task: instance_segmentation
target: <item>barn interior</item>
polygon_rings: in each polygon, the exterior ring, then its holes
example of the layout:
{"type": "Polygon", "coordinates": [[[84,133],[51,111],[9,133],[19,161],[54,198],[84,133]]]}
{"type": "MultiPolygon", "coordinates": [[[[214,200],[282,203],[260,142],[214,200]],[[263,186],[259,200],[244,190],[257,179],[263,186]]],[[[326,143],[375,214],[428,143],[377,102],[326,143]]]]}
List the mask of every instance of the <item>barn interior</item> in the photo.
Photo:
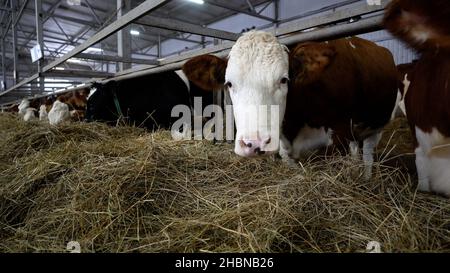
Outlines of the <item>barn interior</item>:
{"type": "MultiPolygon", "coordinates": [[[[54,126],[37,121],[25,122],[14,114],[1,113],[0,121],[0,252],[68,252],[68,242],[78,242],[82,252],[251,252],[372,252],[371,243],[376,242],[383,252],[448,252],[450,248],[450,201],[442,196],[418,192],[413,142],[407,120],[403,117],[394,120],[384,129],[383,138],[377,149],[373,177],[368,181],[364,179],[364,163],[336,150],[331,153],[313,152],[304,156],[297,167],[288,166],[276,157],[246,160],[233,155],[233,144],[225,141],[174,141],[168,131],[149,132],[141,128],[125,125],[112,127],[99,123],[72,122],[54,126]]],[[[255,29],[271,32],[285,45],[309,41],[323,41],[352,36],[364,38],[390,50],[397,65],[413,62],[420,55],[384,29],[382,22],[385,8],[391,1],[351,0],[106,0],[0,0],[1,52],[0,107],[3,111],[25,99],[42,98],[88,88],[95,82],[104,83],[180,69],[184,63],[196,56],[207,54],[225,57],[242,33],[255,29]]],[[[218,105],[229,105],[226,92],[215,92],[214,99],[218,105]]]]}

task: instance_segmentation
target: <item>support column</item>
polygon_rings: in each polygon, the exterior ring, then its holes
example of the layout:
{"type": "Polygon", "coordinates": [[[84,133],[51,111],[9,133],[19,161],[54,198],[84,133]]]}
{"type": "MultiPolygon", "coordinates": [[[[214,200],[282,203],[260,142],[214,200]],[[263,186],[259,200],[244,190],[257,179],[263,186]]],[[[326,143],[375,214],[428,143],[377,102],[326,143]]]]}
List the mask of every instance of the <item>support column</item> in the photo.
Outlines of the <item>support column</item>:
{"type": "Polygon", "coordinates": [[[157,58],[160,59],[162,58],[162,48],[161,35],[158,35],[158,39],[157,52],[157,58]]]}
{"type": "MultiPolygon", "coordinates": [[[[212,90],[213,92],[213,104],[214,104],[222,108],[223,110],[223,89],[219,90],[212,90]]],[[[222,136],[218,136],[217,133],[218,129],[216,127],[215,130],[214,128],[215,132],[214,144],[218,139],[222,139],[224,137],[222,136]]],[[[202,45],[202,47],[205,48],[205,38],[203,35],[201,39],[202,45]]],[[[214,39],[214,46],[215,46],[219,45],[219,41],[218,39],[214,39]]],[[[224,126],[222,128],[226,127],[225,126],[225,124],[221,124],[224,126]]]]}
{"type": "Polygon", "coordinates": [[[1,46],[2,54],[1,59],[2,57],[2,80],[4,84],[4,90],[1,91],[5,91],[8,87],[7,85],[6,68],[5,66],[6,58],[5,52],[6,48],[5,43],[5,39],[2,39],[1,42],[1,46]]]}
{"type": "Polygon", "coordinates": [[[276,28],[280,27],[279,26],[280,14],[280,10],[279,8],[280,2],[279,0],[275,0],[274,3],[274,19],[276,20],[275,27],[276,28]]]}
{"type": "MultiPolygon", "coordinates": [[[[118,51],[118,56],[127,59],[131,59],[131,36],[130,31],[132,27],[128,26],[118,32],[118,47],[117,45],[118,51]]],[[[117,11],[118,9],[117,15],[118,19],[128,12],[131,8],[131,0],[117,0],[117,11]]],[[[131,68],[131,63],[118,63],[118,71],[122,71],[131,68]]]]}
{"type": "Polygon", "coordinates": [[[19,67],[18,51],[17,32],[17,28],[15,24],[17,10],[16,9],[17,5],[17,1],[10,1],[11,15],[11,20],[12,40],[13,60],[13,85],[16,85],[19,81],[18,67],[19,67]]]}
{"type": "Polygon", "coordinates": [[[37,44],[39,44],[41,49],[42,55],[43,57],[39,60],[37,65],[38,67],[38,72],[40,75],[38,82],[39,82],[39,87],[40,93],[44,93],[45,89],[45,79],[42,75],[42,69],[44,65],[44,53],[43,49],[44,47],[43,26],[43,21],[42,4],[42,0],[35,0],[35,10],[36,28],[36,32],[37,44]]]}

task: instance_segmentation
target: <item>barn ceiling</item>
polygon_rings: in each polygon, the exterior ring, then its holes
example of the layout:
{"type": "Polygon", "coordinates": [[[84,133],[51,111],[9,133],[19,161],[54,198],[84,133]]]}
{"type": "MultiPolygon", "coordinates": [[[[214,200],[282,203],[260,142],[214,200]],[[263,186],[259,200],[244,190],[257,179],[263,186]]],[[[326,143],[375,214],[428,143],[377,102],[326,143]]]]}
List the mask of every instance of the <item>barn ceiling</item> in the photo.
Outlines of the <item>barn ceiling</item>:
{"type": "MultiPolygon", "coordinates": [[[[44,34],[45,54],[54,57],[60,56],[68,52],[75,46],[81,43],[117,18],[117,0],[81,0],[81,5],[70,5],[67,0],[43,0],[44,22],[44,34]]],[[[173,0],[159,9],[149,14],[157,17],[170,18],[178,21],[201,25],[207,25],[241,11],[246,12],[253,12],[251,7],[272,1],[262,0],[220,0],[206,1],[206,5],[200,5],[184,0],[173,0]]],[[[18,22],[18,36],[19,52],[29,54],[28,50],[36,44],[35,37],[35,23],[34,0],[13,0],[19,9],[26,4],[21,18],[18,22]]],[[[185,40],[179,33],[171,31],[137,25],[132,25],[132,28],[137,28],[141,34],[137,37],[133,37],[132,50],[137,53],[158,43],[160,36],[163,41],[170,38],[185,40]]],[[[3,34],[8,25],[10,14],[10,0],[0,0],[0,23],[3,34]]],[[[102,43],[103,49],[115,52],[117,39],[113,36],[102,43]]],[[[131,9],[141,4],[144,0],[131,0],[131,9]]]]}
{"type": "MultiPolygon", "coordinates": [[[[226,40],[235,40],[238,35],[224,30],[205,29],[198,26],[207,26],[236,14],[244,14],[263,20],[253,20],[259,27],[283,24],[291,20],[295,20],[355,3],[362,0],[318,0],[311,8],[292,17],[281,17],[278,7],[281,0],[165,0],[163,5],[146,14],[142,20],[137,16],[127,16],[138,20],[121,30],[123,34],[130,34],[132,30],[140,33],[132,36],[130,45],[124,44],[124,48],[130,49],[132,54],[118,54],[118,33],[108,36],[112,29],[116,30],[123,27],[122,23],[128,19],[116,22],[120,13],[124,16],[139,5],[144,4],[143,12],[153,9],[148,7],[156,2],[141,0],[0,0],[0,37],[2,42],[2,71],[6,72],[1,79],[8,84],[0,87],[0,102],[23,96],[23,90],[41,88],[40,92],[53,92],[47,89],[47,83],[37,84],[37,79],[70,78],[75,82],[82,82],[86,79],[108,77],[118,71],[129,69],[128,63],[153,65],[162,62],[167,56],[213,44],[213,39],[204,37],[216,37],[226,40]],[[31,62],[31,50],[37,44],[35,2],[42,4],[43,40],[44,60],[39,65],[31,62]],[[13,56],[13,33],[16,33],[17,43],[16,42],[17,62],[13,56]],[[84,43],[96,34],[101,37],[98,43],[84,43]],[[156,24],[174,24],[166,29],[151,27],[156,24]],[[188,43],[163,43],[170,40],[187,42],[188,43]],[[44,73],[38,73],[38,68],[46,67],[44,73]],[[192,3],[195,1],[204,1],[203,5],[192,3]],[[268,11],[274,10],[273,15],[268,11]],[[67,53],[77,51],[71,55],[67,53]],[[78,46],[83,44],[81,50],[78,46]],[[61,72],[55,70],[67,70],[61,72]],[[41,89],[45,85],[45,91],[41,89]],[[278,5],[269,6],[274,3],[278,5]]],[[[293,2],[282,2],[286,5],[293,2]]],[[[135,11],[134,15],[140,13],[135,11]]]]}

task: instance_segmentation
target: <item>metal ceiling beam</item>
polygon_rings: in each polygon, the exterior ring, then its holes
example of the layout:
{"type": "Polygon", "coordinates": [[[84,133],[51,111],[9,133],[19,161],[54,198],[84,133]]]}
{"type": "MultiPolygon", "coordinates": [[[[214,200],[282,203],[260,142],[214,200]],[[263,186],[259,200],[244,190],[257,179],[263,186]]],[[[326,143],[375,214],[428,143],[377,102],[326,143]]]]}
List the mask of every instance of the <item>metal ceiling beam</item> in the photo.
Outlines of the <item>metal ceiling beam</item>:
{"type": "Polygon", "coordinates": [[[45,80],[43,76],[41,75],[43,66],[44,66],[44,53],[43,51],[44,47],[43,26],[42,4],[42,0],[35,0],[35,15],[36,29],[37,45],[39,45],[40,51],[42,55],[41,59],[37,61],[37,71],[39,75],[40,73],[39,81],[41,92],[43,92],[45,88],[45,80]]]}
{"type": "Polygon", "coordinates": [[[65,69],[67,70],[53,70],[45,72],[44,75],[47,77],[62,77],[66,78],[70,77],[75,78],[106,78],[110,77],[114,75],[113,73],[102,72],[98,71],[80,70],[69,70],[65,69]]]}
{"type": "Polygon", "coordinates": [[[71,51],[61,58],[44,67],[44,72],[64,62],[82,52],[88,48],[107,38],[112,35],[119,30],[128,25],[134,21],[144,16],[149,12],[168,2],[172,0],[148,0],[143,3],[134,9],[129,12],[124,16],[110,25],[105,28],[71,51]]]}
{"type": "Polygon", "coordinates": [[[3,85],[1,89],[0,87],[0,90],[4,91],[4,87],[6,90],[7,86],[7,82],[6,69],[5,65],[6,59],[6,52],[5,54],[6,49],[5,40],[3,39],[1,40],[2,56],[2,77],[3,85]]]}
{"type": "Polygon", "coordinates": [[[93,54],[81,53],[77,55],[77,58],[101,61],[110,62],[118,62],[129,63],[140,64],[153,65],[157,65],[159,62],[155,60],[135,59],[136,58],[127,59],[129,58],[124,58],[117,56],[102,55],[98,54],[93,54]]]}
{"type": "MultiPolygon", "coordinates": [[[[81,53],[88,48],[107,38],[115,33],[119,30],[130,24],[134,21],[139,19],[144,16],[151,11],[171,1],[172,0],[146,0],[146,1],[127,13],[127,14],[103,29],[83,43],[62,57],[45,66],[43,69],[43,73],[44,73],[65,62],[69,59],[76,56],[77,54],[81,53]]],[[[38,75],[34,75],[12,87],[4,92],[0,93],[0,96],[12,91],[17,88],[24,85],[29,83],[39,77],[38,75]]]]}
{"type": "Polygon", "coordinates": [[[30,0],[24,0],[24,1],[21,7],[20,8],[18,13],[13,23],[15,25],[17,25],[18,22],[21,18],[23,14],[25,7],[28,5],[29,1],[30,0]]]}
{"type": "Polygon", "coordinates": [[[310,41],[331,40],[336,38],[349,36],[381,30],[383,29],[383,14],[372,17],[363,19],[362,19],[353,23],[346,23],[319,29],[307,32],[297,34],[280,39],[284,43],[289,45],[292,44],[310,41]]]}
{"type": "Polygon", "coordinates": [[[88,0],[85,0],[85,2],[94,18],[100,26],[101,24],[102,26],[102,23],[100,19],[91,5],[88,0]]]}
{"type": "MultiPolygon", "coordinates": [[[[354,35],[382,29],[380,16],[374,18],[361,20],[351,24],[343,24],[332,27],[328,27],[308,32],[301,33],[289,36],[280,39],[281,42],[290,44],[297,41],[314,40],[324,37],[328,38],[333,37],[333,32],[337,35],[354,35]]],[[[219,53],[225,56],[230,48],[233,46],[233,43],[229,42],[218,46],[184,54],[180,56],[171,57],[161,61],[158,67],[143,66],[115,74],[119,79],[123,79],[126,74],[137,73],[136,75],[142,75],[169,70],[179,69],[184,61],[196,56],[206,54],[215,54],[219,53]]],[[[316,17],[305,20],[280,28],[275,31],[277,35],[288,33],[293,33],[295,29],[300,30],[308,29],[317,25],[322,25],[344,20],[354,17],[355,7],[349,7],[339,12],[316,17]]],[[[374,8],[364,3],[356,11],[368,13],[372,13],[377,11],[380,7],[374,8]]],[[[382,6],[387,5],[388,0],[382,0],[382,6]]]]}
{"type": "MultiPolygon", "coordinates": [[[[2,9],[5,11],[2,11],[2,15],[0,19],[0,25],[3,25],[3,20],[6,14],[10,13],[11,11],[9,7],[8,9],[8,0],[6,0],[4,4],[4,7],[2,9]]],[[[5,32],[7,32],[6,30],[5,32]]]]}
{"type": "Polygon", "coordinates": [[[380,11],[384,10],[384,9],[390,1],[388,0],[382,0],[380,5],[375,5],[371,6],[364,2],[357,1],[361,3],[353,7],[335,11],[331,14],[327,14],[292,23],[276,30],[275,35],[279,36],[307,29],[314,27],[320,26],[349,19],[356,16],[363,15],[380,11]]]}
{"type": "MultiPolygon", "coordinates": [[[[91,21],[74,17],[65,16],[60,14],[50,14],[53,18],[59,19],[70,22],[76,23],[85,26],[90,26],[93,28],[99,28],[99,25],[91,21]]],[[[200,43],[199,41],[188,39],[180,38],[176,37],[177,33],[173,33],[170,35],[162,35],[160,36],[166,39],[172,39],[189,42],[194,43],[200,43]]],[[[152,47],[157,43],[157,40],[153,40],[151,39],[145,38],[145,34],[140,36],[140,39],[154,44],[146,46],[143,48],[152,47]]],[[[28,13],[32,13],[34,11],[26,9],[27,14],[28,13]]],[[[154,36],[158,34],[149,34],[150,36],[154,36]]],[[[48,29],[47,28],[46,33],[50,33],[48,29]]],[[[60,34],[61,33],[53,32],[52,33],[60,34]]],[[[183,21],[182,24],[183,24],[187,23],[183,21]]],[[[26,44],[22,46],[22,47],[27,45],[26,44]]],[[[28,40],[27,43],[28,45],[28,40]]]]}
{"type": "MultiPolygon", "coordinates": [[[[132,44],[130,31],[131,29],[128,25],[126,27],[118,31],[117,36],[117,55],[124,59],[131,59],[132,49],[132,44]]],[[[117,18],[119,19],[127,13],[131,8],[131,0],[116,0],[117,6],[117,18]]],[[[129,63],[120,62],[116,66],[117,71],[122,71],[131,68],[131,64],[129,63]]]]}
{"type": "Polygon", "coordinates": [[[276,19],[272,18],[258,14],[259,13],[249,11],[241,10],[222,3],[215,0],[204,0],[205,3],[210,5],[226,9],[236,12],[241,13],[254,17],[268,21],[273,22],[271,23],[276,23],[276,19]]]}
{"type": "Polygon", "coordinates": [[[63,35],[66,37],[67,41],[69,41],[69,44],[71,40],[72,42],[72,38],[70,37],[69,36],[64,30],[57,20],[52,16],[51,18],[55,23],[63,35]]]}
{"type": "Polygon", "coordinates": [[[250,0],[246,0],[247,4],[252,12],[255,13],[256,13],[255,7],[253,6],[250,0]]]}
{"type": "Polygon", "coordinates": [[[135,22],[137,24],[153,27],[171,30],[190,33],[200,35],[223,39],[223,40],[227,40],[236,41],[240,35],[238,34],[226,31],[212,29],[192,24],[186,23],[182,23],[175,20],[151,16],[148,16],[135,22]]]}
{"type": "MultiPolygon", "coordinates": [[[[108,14],[112,14],[107,18],[106,18],[104,23],[98,26],[87,24],[86,23],[83,29],[73,36],[79,38],[74,38],[73,46],[74,45],[78,45],[83,38],[84,40],[83,42],[87,41],[87,37],[85,40],[84,37],[87,33],[88,34],[91,29],[95,29],[95,30],[103,28],[106,25],[112,20],[116,18],[115,17],[117,13],[117,9],[115,7],[112,11],[107,13],[108,14]]],[[[58,48],[56,49],[54,54],[59,55],[66,47],[67,49],[67,45],[63,44],[58,48]]],[[[108,48],[109,44],[105,42],[102,43],[103,47],[108,48]]]]}
{"type": "Polygon", "coordinates": [[[86,25],[90,26],[94,28],[97,28],[102,25],[100,24],[102,23],[98,24],[94,23],[94,22],[83,19],[68,16],[59,14],[53,14],[52,17],[70,22],[77,23],[81,25],[86,25]]]}
{"type": "MultiPolygon", "coordinates": [[[[62,3],[62,1],[59,1],[49,9],[46,13],[47,14],[43,19],[43,24],[45,24],[45,22],[49,20],[51,16],[62,3]]],[[[33,33],[26,38],[27,42],[26,41],[25,46],[21,46],[21,47],[19,50],[23,49],[30,41],[36,37],[36,33],[33,33]]]]}
{"type": "MultiPolygon", "coordinates": [[[[98,28],[98,25],[92,22],[93,21],[88,21],[83,19],[75,18],[64,16],[54,14],[51,17],[72,22],[75,23],[86,26],[89,26],[93,28],[98,28]]],[[[138,38],[140,39],[147,42],[153,43],[157,43],[158,41],[153,39],[149,39],[148,36],[157,36],[157,34],[151,34],[141,33],[140,37],[138,38]]],[[[161,35],[163,38],[179,40],[194,43],[199,43],[199,41],[194,40],[175,37],[171,37],[167,35],[161,35]]],[[[58,37],[46,35],[47,38],[52,38],[62,42],[67,41],[58,37]]],[[[47,35],[47,33],[51,33],[60,35],[62,33],[51,31],[50,32],[47,28],[45,31],[47,35]]],[[[28,34],[32,32],[25,31],[21,31],[26,34],[28,34]]],[[[26,39],[26,37],[19,37],[19,39],[26,39]]],[[[30,27],[32,26],[25,25],[25,27],[30,27]]],[[[26,45],[21,45],[24,46],[26,45]]]]}
{"type": "Polygon", "coordinates": [[[10,3],[10,7],[12,11],[11,16],[11,18],[10,23],[11,21],[12,38],[13,59],[13,84],[17,84],[19,80],[18,67],[19,57],[18,59],[18,54],[17,33],[17,29],[16,25],[12,22],[15,22],[16,18],[16,11],[15,13],[17,2],[12,0],[10,3]]]}

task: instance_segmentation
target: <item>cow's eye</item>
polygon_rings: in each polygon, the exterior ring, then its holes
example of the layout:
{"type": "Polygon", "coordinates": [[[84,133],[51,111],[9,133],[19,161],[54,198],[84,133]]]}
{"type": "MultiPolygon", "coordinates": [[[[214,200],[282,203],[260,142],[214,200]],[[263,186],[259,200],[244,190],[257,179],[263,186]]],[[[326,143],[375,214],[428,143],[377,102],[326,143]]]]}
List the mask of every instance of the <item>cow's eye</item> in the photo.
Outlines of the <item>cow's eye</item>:
{"type": "Polygon", "coordinates": [[[226,86],[229,88],[233,88],[231,87],[233,86],[231,82],[226,82],[225,85],[226,86]]]}
{"type": "Polygon", "coordinates": [[[282,85],[283,83],[283,85],[288,83],[289,81],[290,80],[286,77],[283,77],[280,82],[282,85]]]}

